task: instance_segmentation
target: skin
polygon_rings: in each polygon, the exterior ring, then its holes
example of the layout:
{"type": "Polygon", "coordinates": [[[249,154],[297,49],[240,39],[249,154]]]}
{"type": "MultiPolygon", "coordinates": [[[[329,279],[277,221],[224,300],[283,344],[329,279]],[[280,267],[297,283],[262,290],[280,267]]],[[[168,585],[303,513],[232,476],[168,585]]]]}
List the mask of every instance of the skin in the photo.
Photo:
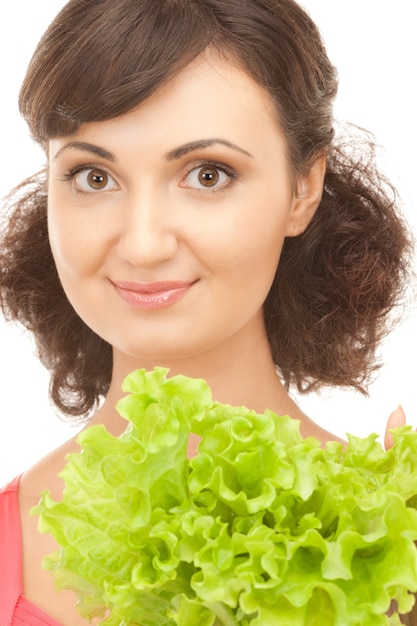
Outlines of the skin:
{"type": "MultiPolygon", "coordinates": [[[[120,386],[125,375],[139,367],[169,366],[171,373],[206,378],[215,399],[235,405],[243,404],[261,412],[268,408],[279,414],[289,414],[300,421],[303,436],[313,435],[323,442],[335,438],[308,419],[294,403],[277,376],[263,322],[262,308],[277,266],[284,238],[298,235],[307,227],[321,198],[325,163],[319,157],[305,177],[295,179],[288,164],[286,142],[267,94],[241,70],[206,56],[194,62],[141,106],[116,119],[85,125],[72,135],[51,140],[49,148],[49,230],[52,249],[62,285],[75,309],[88,325],[113,346],[114,366],[110,392],[91,423],[104,423],[111,433],[120,434],[125,424],[113,408],[121,395],[120,386]],[[156,309],[136,308],[127,303],[115,285],[120,281],[147,283],[170,280],[186,284],[183,295],[171,305],[156,309]]],[[[73,439],[51,454],[22,476],[20,495],[24,549],[23,570],[25,596],[65,626],[86,624],[75,610],[75,596],[70,592],[55,593],[51,576],[39,568],[44,555],[56,549],[52,538],[37,532],[37,520],[27,515],[42,490],[49,488],[54,499],[61,498],[63,484],[57,476],[68,452],[79,450],[73,439]]],[[[191,440],[189,454],[194,454],[197,442],[191,440]]]]}

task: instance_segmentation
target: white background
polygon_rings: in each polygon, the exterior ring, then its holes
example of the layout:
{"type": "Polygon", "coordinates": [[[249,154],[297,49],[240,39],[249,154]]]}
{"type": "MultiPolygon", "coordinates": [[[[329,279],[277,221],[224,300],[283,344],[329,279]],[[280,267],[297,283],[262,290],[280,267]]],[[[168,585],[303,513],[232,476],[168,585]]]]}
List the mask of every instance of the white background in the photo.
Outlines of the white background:
{"type": "MultiPolygon", "coordinates": [[[[386,150],[387,167],[403,197],[405,213],[413,228],[417,232],[416,194],[414,190],[416,177],[416,72],[417,47],[414,29],[413,3],[408,0],[351,0],[304,0],[303,4],[320,26],[332,60],[338,68],[340,76],[340,91],[336,108],[337,117],[370,129],[386,150]]],[[[48,402],[48,377],[38,364],[33,354],[30,338],[0,319],[0,484],[22,471],[49,450],[75,433],[74,428],[62,423],[48,402]]],[[[0,4],[0,74],[1,78],[0,123],[1,151],[0,197],[5,195],[10,188],[41,167],[44,162],[43,154],[30,140],[25,125],[19,117],[16,103],[18,91],[27,63],[40,36],[55,14],[65,3],[61,0],[16,0],[0,4]]],[[[304,396],[300,401],[305,411],[313,418],[335,433],[343,436],[346,431],[363,436],[372,431],[382,434],[389,412],[401,403],[406,410],[408,421],[417,425],[416,403],[413,396],[416,385],[417,314],[414,309],[405,323],[391,335],[382,352],[384,366],[367,399],[353,392],[327,392],[319,396],[304,396]]]]}

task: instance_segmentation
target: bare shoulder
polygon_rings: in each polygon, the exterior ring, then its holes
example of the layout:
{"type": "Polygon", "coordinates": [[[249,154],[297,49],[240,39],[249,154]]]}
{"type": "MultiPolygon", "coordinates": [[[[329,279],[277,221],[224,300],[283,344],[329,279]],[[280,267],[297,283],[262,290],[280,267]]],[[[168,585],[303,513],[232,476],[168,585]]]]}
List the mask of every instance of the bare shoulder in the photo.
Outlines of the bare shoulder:
{"type": "Polygon", "coordinates": [[[75,452],[79,450],[75,437],[53,451],[22,475],[19,491],[19,501],[21,518],[22,538],[23,591],[26,598],[33,604],[44,611],[64,626],[84,626],[87,622],[81,618],[76,609],[76,596],[70,591],[64,591],[59,593],[55,590],[53,578],[50,573],[42,568],[43,558],[58,548],[52,536],[39,533],[37,517],[30,514],[31,508],[38,503],[40,495],[44,490],[49,490],[53,498],[57,500],[61,498],[64,484],[58,475],[65,465],[65,457],[70,452],[75,452]]]}
{"type": "Polygon", "coordinates": [[[75,437],[74,437],[52,451],[23,473],[20,484],[19,495],[20,507],[33,506],[38,502],[40,493],[46,489],[50,490],[54,498],[61,495],[64,483],[58,476],[65,464],[66,460],[66,455],[71,452],[76,452],[80,450],[75,437]]]}

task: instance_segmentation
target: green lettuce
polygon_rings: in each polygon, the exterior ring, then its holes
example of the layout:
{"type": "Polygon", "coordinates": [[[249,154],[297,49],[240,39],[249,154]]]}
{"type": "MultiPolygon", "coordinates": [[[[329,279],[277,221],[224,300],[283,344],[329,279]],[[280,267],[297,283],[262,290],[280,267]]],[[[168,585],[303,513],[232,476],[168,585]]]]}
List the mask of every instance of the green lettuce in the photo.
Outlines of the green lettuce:
{"type": "Polygon", "coordinates": [[[153,371],[137,370],[128,376],[122,389],[128,393],[117,405],[118,412],[128,421],[122,436],[114,437],[102,426],[89,427],[78,436],[82,452],[69,455],[62,476],[66,484],[61,502],[54,502],[46,491],[34,511],[39,517],[39,531],[53,534],[61,549],[45,558],[44,566],[54,572],[57,589],[68,588],[77,591],[79,612],[87,619],[96,617],[107,626],[250,626],[376,626],[400,624],[398,614],[410,611],[417,587],[417,435],[408,425],[393,431],[395,446],[384,452],[375,434],[366,438],[348,437],[347,447],[332,441],[323,448],[315,438],[301,438],[298,421],[267,411],[261,415],[243,407],[234,407],[214,402],[206,382],[181,376],[169,377],[167,369],[157,368],[153,371]],[[198,453],[191,461],[186,456],[190,432],[201,436],[198,453]],[[394,600],[397,613],[387,615],[394,600]]]}

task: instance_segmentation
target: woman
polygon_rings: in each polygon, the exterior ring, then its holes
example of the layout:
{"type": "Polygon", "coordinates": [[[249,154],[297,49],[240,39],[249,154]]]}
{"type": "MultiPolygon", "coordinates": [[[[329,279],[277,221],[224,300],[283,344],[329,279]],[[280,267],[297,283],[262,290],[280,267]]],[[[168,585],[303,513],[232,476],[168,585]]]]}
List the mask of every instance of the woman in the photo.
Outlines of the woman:
{"type": "MultiPolygon", "coordinates": [[[[307,389],[333,384],[363,389],[375,367],[375,349],[387,329],[387,315],[402,294],[410,244],[389,187],[370,161],[366,146],[350,145],[342,149],[334,139],[332,105],[338,84],[315,25],[293,0],[141,0],[70,1],[53,23],[36,50],[21,91],[20,106],[32,133],[48,155],[48,171],[27,182],[11,200],[11,213],[1,246],[1,301],[6,317],[19,320],[34,333],[41,360],[51,372],[51,397],[61,412],[78,417],[92,415],[90,423],[103,423],[113,435],[122,432],[124,423],[115,410],[123,378],[137,367],[166,366],[173,373],[206,378],[217,401],[290,415],[301,422],[301,433],[325,441],[333,437],[305,416],[288,393],[289,386],[307,389]]],[[[72,592],[56,594],[50,575],[41,570],[41,560],[55,548],[52,538],[38,533],[36,520],[27,514],[45,488],[58,500],[63,488],[58,476],[68,452],[78,449],[72,439],[22,475],[3,495],[11,507],[2,522],[8,524],[5,562],[15,563],[22,537],[22,572],[19,562],[2,587],[3,624],[29,623],[82,625],[72,592]]]]}

